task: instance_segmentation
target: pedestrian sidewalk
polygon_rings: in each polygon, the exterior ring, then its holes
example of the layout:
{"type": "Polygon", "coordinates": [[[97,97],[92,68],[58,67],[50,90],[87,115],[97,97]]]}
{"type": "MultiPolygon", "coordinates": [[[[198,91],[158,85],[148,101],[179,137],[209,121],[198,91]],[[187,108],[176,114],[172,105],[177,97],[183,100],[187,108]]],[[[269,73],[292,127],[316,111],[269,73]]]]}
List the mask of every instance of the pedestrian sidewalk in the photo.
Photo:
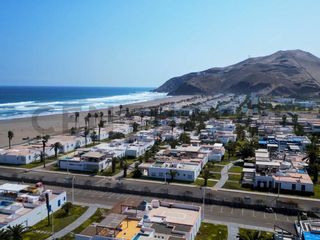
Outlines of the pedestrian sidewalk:
{"type": "Polygon", "coordinates": [[[69,225],[53,235],[46,239],[47,240],[58,239],[66,235],[71,232],[82,224],[94,214],[98,208],[96,207],[98,206],[91,205],[84,214],[83,214],[77,219],[69,225]]]}

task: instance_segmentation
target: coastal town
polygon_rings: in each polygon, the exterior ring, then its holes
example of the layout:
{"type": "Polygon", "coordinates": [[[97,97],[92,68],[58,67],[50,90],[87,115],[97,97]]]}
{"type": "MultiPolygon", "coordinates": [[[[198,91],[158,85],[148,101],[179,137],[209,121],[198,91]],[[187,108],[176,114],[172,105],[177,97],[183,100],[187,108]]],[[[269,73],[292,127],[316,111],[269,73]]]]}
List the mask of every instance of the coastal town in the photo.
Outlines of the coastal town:
{"type": "Polygon", "coordinates": [[[169,101],[153,106],[134,108],[123,106],[89,112],[84,116],[84,126],[79,123],[79,112],[67,113],[73,121],[64,133],[53,135],[44,134],[29,136],[18,144],[11,144],[16,137],[14,131],[8,130],[8,145],[0,150],[1,234],[12,234],[13,229],[19,228],[24,238],[93,240],[112,239],[126,240],[149,239],[206,239],[207,234],[216,234],[217,239],[245,239],[246,235],[257,234],[263,239],[315,239],[319,236],[320,213],[319,148],[320,118],[318,102],[280,97],[268,97],[253,93],[249,95],[219,94],[211,96],[190,96],[178,101],[169,101]],[[227,217],[223,208],[230,208],[232,213],[240,210],[241,214],[227,217]],[[91,197],[96,198],[90,191],[101,191],[96,203],[91,197]],[[243,216],[250,208],[252,212],[250,216],[243,216]],[[222,222],[237,222],[231,226],[222,222]],[[120,197],[112,202],[112,195],[120,197]],[[257,217],[259,213],[263,215],[262,220],[257,217]],[[271,216],[273,220],[268,220],[266,216],[271,216]],[[257,220],[255,225],[248,223],[257,220]]]}

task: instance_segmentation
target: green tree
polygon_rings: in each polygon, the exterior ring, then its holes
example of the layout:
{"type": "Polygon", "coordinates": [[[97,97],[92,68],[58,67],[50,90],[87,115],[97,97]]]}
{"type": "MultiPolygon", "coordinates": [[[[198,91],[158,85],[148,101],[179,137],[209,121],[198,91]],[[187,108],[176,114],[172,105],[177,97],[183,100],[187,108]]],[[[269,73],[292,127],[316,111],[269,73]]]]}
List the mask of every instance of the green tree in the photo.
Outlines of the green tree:
{"type": "Polygon", "coordinates": [[[208,182],[208,180],[210,177],[210,170],[206,167],[202,170],[202,174],[201,175],[204,180],[204,186],[207,186],[208,182]]]}
{"type": "Polygon", "coordinates": [[[96,141],[97,141],[98,137],[95,131],[93,131],[90,136],[90,137],[92,141],[94,145],[96,141]]]}
{"type": "Polygon", "coordinates": [[[101,110],[99,113],[100,121],[103,121],[103,118],[104,114],[101,110]]]}
{"type": "Polygon", "coordinates": [[[101,120],[100,121],[98,124],[98,131],[99,141],[101,141],[101,129],[104,128],[104,122],[105,121],[101,120]]]}
{"type": "Polygon", "coordinates": [[[55,158],[59,157],[58,156],[58,152],[62,150],[63,146],[60,142],[55,142],[55,143],[51,145],[51,149],[54,149],[55,154],[55,158]]]}
{"type": "Polygon", "coordinates": [[[116,167],[117,158],[112,158],[111,163],[112,174],[113,173],[115,173],[116,167]]]}
{"type": "Polygon", "coordinates": [[[62,208],[65,213],[65,214],[69,216],[73,207],[73,204],[70,202],[66,202],[62,207],[62,208]]]}
{"type": "Polygon", "coordinates": [[[227,141],[229,142],[225,145],[225,149],[227,150],[228,154],[228,160],[230,160],[230,157],[233,156],[234,156],[236,149],[236,143],[231,141],[227,141]]]}
{"type": "Polygon", "coordinates": [[[23,240],[23,234],[28,231],[28,228],[26,227],[21,224],[13,226],[9,226],[7,229],[9,235],[12,240],[23,240]]]}
{"type": "Polygon", "coordinates": [[[41,157],[44,165],[43,166],[45,169],[46,165],[46,150],[45,152],[46,145],[50,137],[49,135],[45,135],[44,137],[43,135],[41,142],[42,140],[42,152],[41,157]]]}
{"type": "Polygon", "coordinates": [[[108,122],[112,122],[112,112],[109,108],[108,113],[108,122]]]}
{"type": "Polygon", "coordinates": [[[282,121],[281,123],[284,127],[286,125],[287,121],[287,116],[285,114],[282,116],[282,121]]]}
{"type": "Polygon", "coordinates": [[[97,126],[97,120],[99,117],[99,113],[95,112],[97,113],[94,113],[94,117],[95,127],[97,126]]]}
{"type": "Polygon", "coordinates": [[[311,143],[306,146],[306,151],[309,162],[309,165],[312,165],[316,163],[318,158],[319,152],[318,140],[316,136],[312,136],[311,141],[311,143]]]}
{"type": "Polygon", "coordinates": [[[120,117],[122,112],[123,106],[124,105],[119,105],[119,115],[120,117]]]}
{"type": "Polygon", "coordinates": [[[251,143],[253,142],[246,141],[240,145],[240,153],[242,157],[244,160],[250,157],[253,157],[255,154],[255,149],[253,144],[251,143]]]}
{"type": "Polygon", "coordinates": [[[79,112],[75,112],[75,129],[79,128],[78,127],[78,122],[80,114],[79,112]]]}
{"type": "Polygon", "coordinates": [[[188,134],[184,132],[180,134],[179,138],[179,142],[180,142],[184,144],[190,144],[190,138],[189,134],[188,134]]]}
{"type": "Polygon", "coordinates": [[[6,229],[2,229],[4,228],[0,229],[0,239],[3,240],[10,240],[10,234],[8,230],[6,229]]]}
{"type": "Polygon", "coordinates": [[[139,168],[139,163],[135,163],[133,174],[133,178],[140,178],[142,175],[142,173],[140,169],[139,168]]]}
{"type": "Polygon", "coordinates": [[[11,149],[11,143],[14,136],[14,135],[13,131],[8,131],[8,135],[9,145],[9,149],[11,149]]]}
{"type": "Polygon", "coordinates": [[[173,182],[177,174],[177,171],[173,170],[171,170],[170,169],[169,174],[171,178],[172,183],[173,182]]]}
{"type": "Polygon", "coordinates": [[[133,130],[133,132],[137,132],[138,130],[139,124],[135,122],[132,124],[133,130]]]}
{"type": "Polygon", "coordinates": [[[241,141],[244,140],[245,136],[245,130],[244,132],[245,127],[243,125],[239,124],[236,125],[236,130],[235,130],[237,137],[237,139],[241,141]]]}
{"type": "Polygon", "coordinates": [[[127,176],[127,171],[129,167],[129,165],[127,161],[125,159],[122,163],[123,174],[123,178],[126,178],[127,176]]]}
{"type": "Polygon", "coordinates": [[[171,128],[172,130],[172,134],[174,130],[175,126],[176,128],[176,123],[173,119],[172,121],[170,121],[169,125],[171,128]]]}
{"type": "Polygon", "coordinates": [[[86,126],[84,131],[85,143],[86,148],[87,146],[87,138],[90,132],[90,131],[86,126]]]}

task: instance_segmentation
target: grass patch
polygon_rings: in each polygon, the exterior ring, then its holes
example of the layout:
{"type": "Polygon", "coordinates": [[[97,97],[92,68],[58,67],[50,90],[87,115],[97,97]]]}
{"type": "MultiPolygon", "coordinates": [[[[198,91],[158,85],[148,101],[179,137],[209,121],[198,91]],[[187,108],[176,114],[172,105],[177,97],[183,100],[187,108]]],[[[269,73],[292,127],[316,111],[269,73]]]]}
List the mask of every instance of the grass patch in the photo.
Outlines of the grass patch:
{"type": "Polygon", "coordinates": [[[239,166],[234,166],[230,168],[229,171],[229,172],[234,173],[241,173],[243,168],[239,166]]]}
{"type": "Polygon", "coordinates": [[[241,179],[241,175],[239,174],[228,174],[228,180],[235,181],[240,181],[241,179]]]}
{"type": "MultiPolygon", "coordinates": [[[[112,167],[108,167],[110,168],[104,170],[104,171],[99,172],[97,175],[106,176],[113,176],[117,174],[122,171],[122,168],[120,166],[120,162],[118,161],[117,160],[116,165],[115,171],[116,172],[112,173],[112,167]]],[[[136,161],[138,160],[135,158],[127,158],[126,160],[128,165],[130,165],[136,161]]]]}
{"type": "MultiPolygon", "coordinates": [[[[73,222],[78,218],[86,211],[88,207],[78,206],[79,205],[74,205],[71,210],[70,215],[64,215],[64,210],[61,209],[55,212],[53,216],[54,227],[54,231],[57,232],[64,228],[73,222]]],[[[23,239],[26,240],[35,240],[33,239],[42,240],[48,238],[51,234],[51,224],[49,227],[48,224],[47,219],[44,219],[32,227],[31,226],[31,230],[23,235],[23,239]],[[37,232],[38,231],[46,232],[46,234],[37,232]]]]}
{"type": "Polygon", "coordinates": [[[227,226],[223,225],[219,225],[207,223],[202,223],[200,227],[199,231],[196,237],[196,240],[227,240],[228,234],[227,226]]]}
{"type": "Polygon", "coordinates": [[[106,209],[101,209],[99,208],[93,215],[77,228],[72,232],[61,238],[59,239],[62,240],[73,240],[75,239],[74,235],[80,233],[86,228],[93,223],[97,223],[101,222],[104,218],[104,214],[106,214],[108,210],[106,209]]]}
{"type": "Polygon", "coordinates": [[[241,228],[239,230],[239,234],[242,240],[243,239],[251,239],[268,240],[272,240],[273,238],[273,233],[271,232],[260,231],[247,229],[241,228]]]}
{"type": "MultiPolygon", "coordinates": [[[[39,161],[35,161],[33,162],[32,162],[28,164],[21,165],[9,164],[1,163],[0,165],[10,167],[16,167],[20,168],[31,169],[36,167],[43,166],[43,162],[39,161]]],[[[56,159],[47,159],[46,161],[46,165],[52,162],[58,160],[56,159]]]]}
{"type": "MultiPolygon", "coordinates": [[[[197,178],[195,182],[192,184],[200,186],[204,186],[204,179],[200,178],[197,178]]],[[[216,183],[217,181],[210,179],[208,179],[207,186],[208,187],[213,187],[216,183]]]]}
{"type": "Polygon", "coordinates": [[[318,183],[319,184],[314,184],[314,195],[311,197],[316,198],[320,198],[320,184],[318,183]]]}
{"type": "Polygon", "coordinates": [[[249,188],[242,187],[240,182],[238,181],[234,181],[228,180],[223,186],[223,188],[228,189],[238,190],[249,191],[254,191],[253,189],[249,188]]]}
{"type": "Polygon", "coordinates": [[[221,171],[224,166],[221,166],[210,163],[207,163],[206,166],[207,167],[209,171],[217,172],[221,172],[221,171]]]}

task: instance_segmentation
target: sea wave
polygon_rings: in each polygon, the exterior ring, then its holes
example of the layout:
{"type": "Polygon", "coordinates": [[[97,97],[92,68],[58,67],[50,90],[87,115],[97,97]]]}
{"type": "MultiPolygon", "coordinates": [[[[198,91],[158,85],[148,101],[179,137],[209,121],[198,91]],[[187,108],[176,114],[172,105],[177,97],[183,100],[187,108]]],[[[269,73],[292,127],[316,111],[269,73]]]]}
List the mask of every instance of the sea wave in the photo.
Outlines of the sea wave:
{"type": "Polygon", "coordinates": [[[100,109],[122,105],[135,103],[148,101],[167,97],[166,93],[144,92],[138,93],[133,93],[125,95],[119,95],[104,97],[95,98],[75,99],[64,101],[40,102],[33,101],[29,101],[10,103],[4,103],[0,104],[0,119],[9,119],[29,117],[35,115],[50,115],[64,112],[65,111],[85,111],[93,109],[100,109]]]}

